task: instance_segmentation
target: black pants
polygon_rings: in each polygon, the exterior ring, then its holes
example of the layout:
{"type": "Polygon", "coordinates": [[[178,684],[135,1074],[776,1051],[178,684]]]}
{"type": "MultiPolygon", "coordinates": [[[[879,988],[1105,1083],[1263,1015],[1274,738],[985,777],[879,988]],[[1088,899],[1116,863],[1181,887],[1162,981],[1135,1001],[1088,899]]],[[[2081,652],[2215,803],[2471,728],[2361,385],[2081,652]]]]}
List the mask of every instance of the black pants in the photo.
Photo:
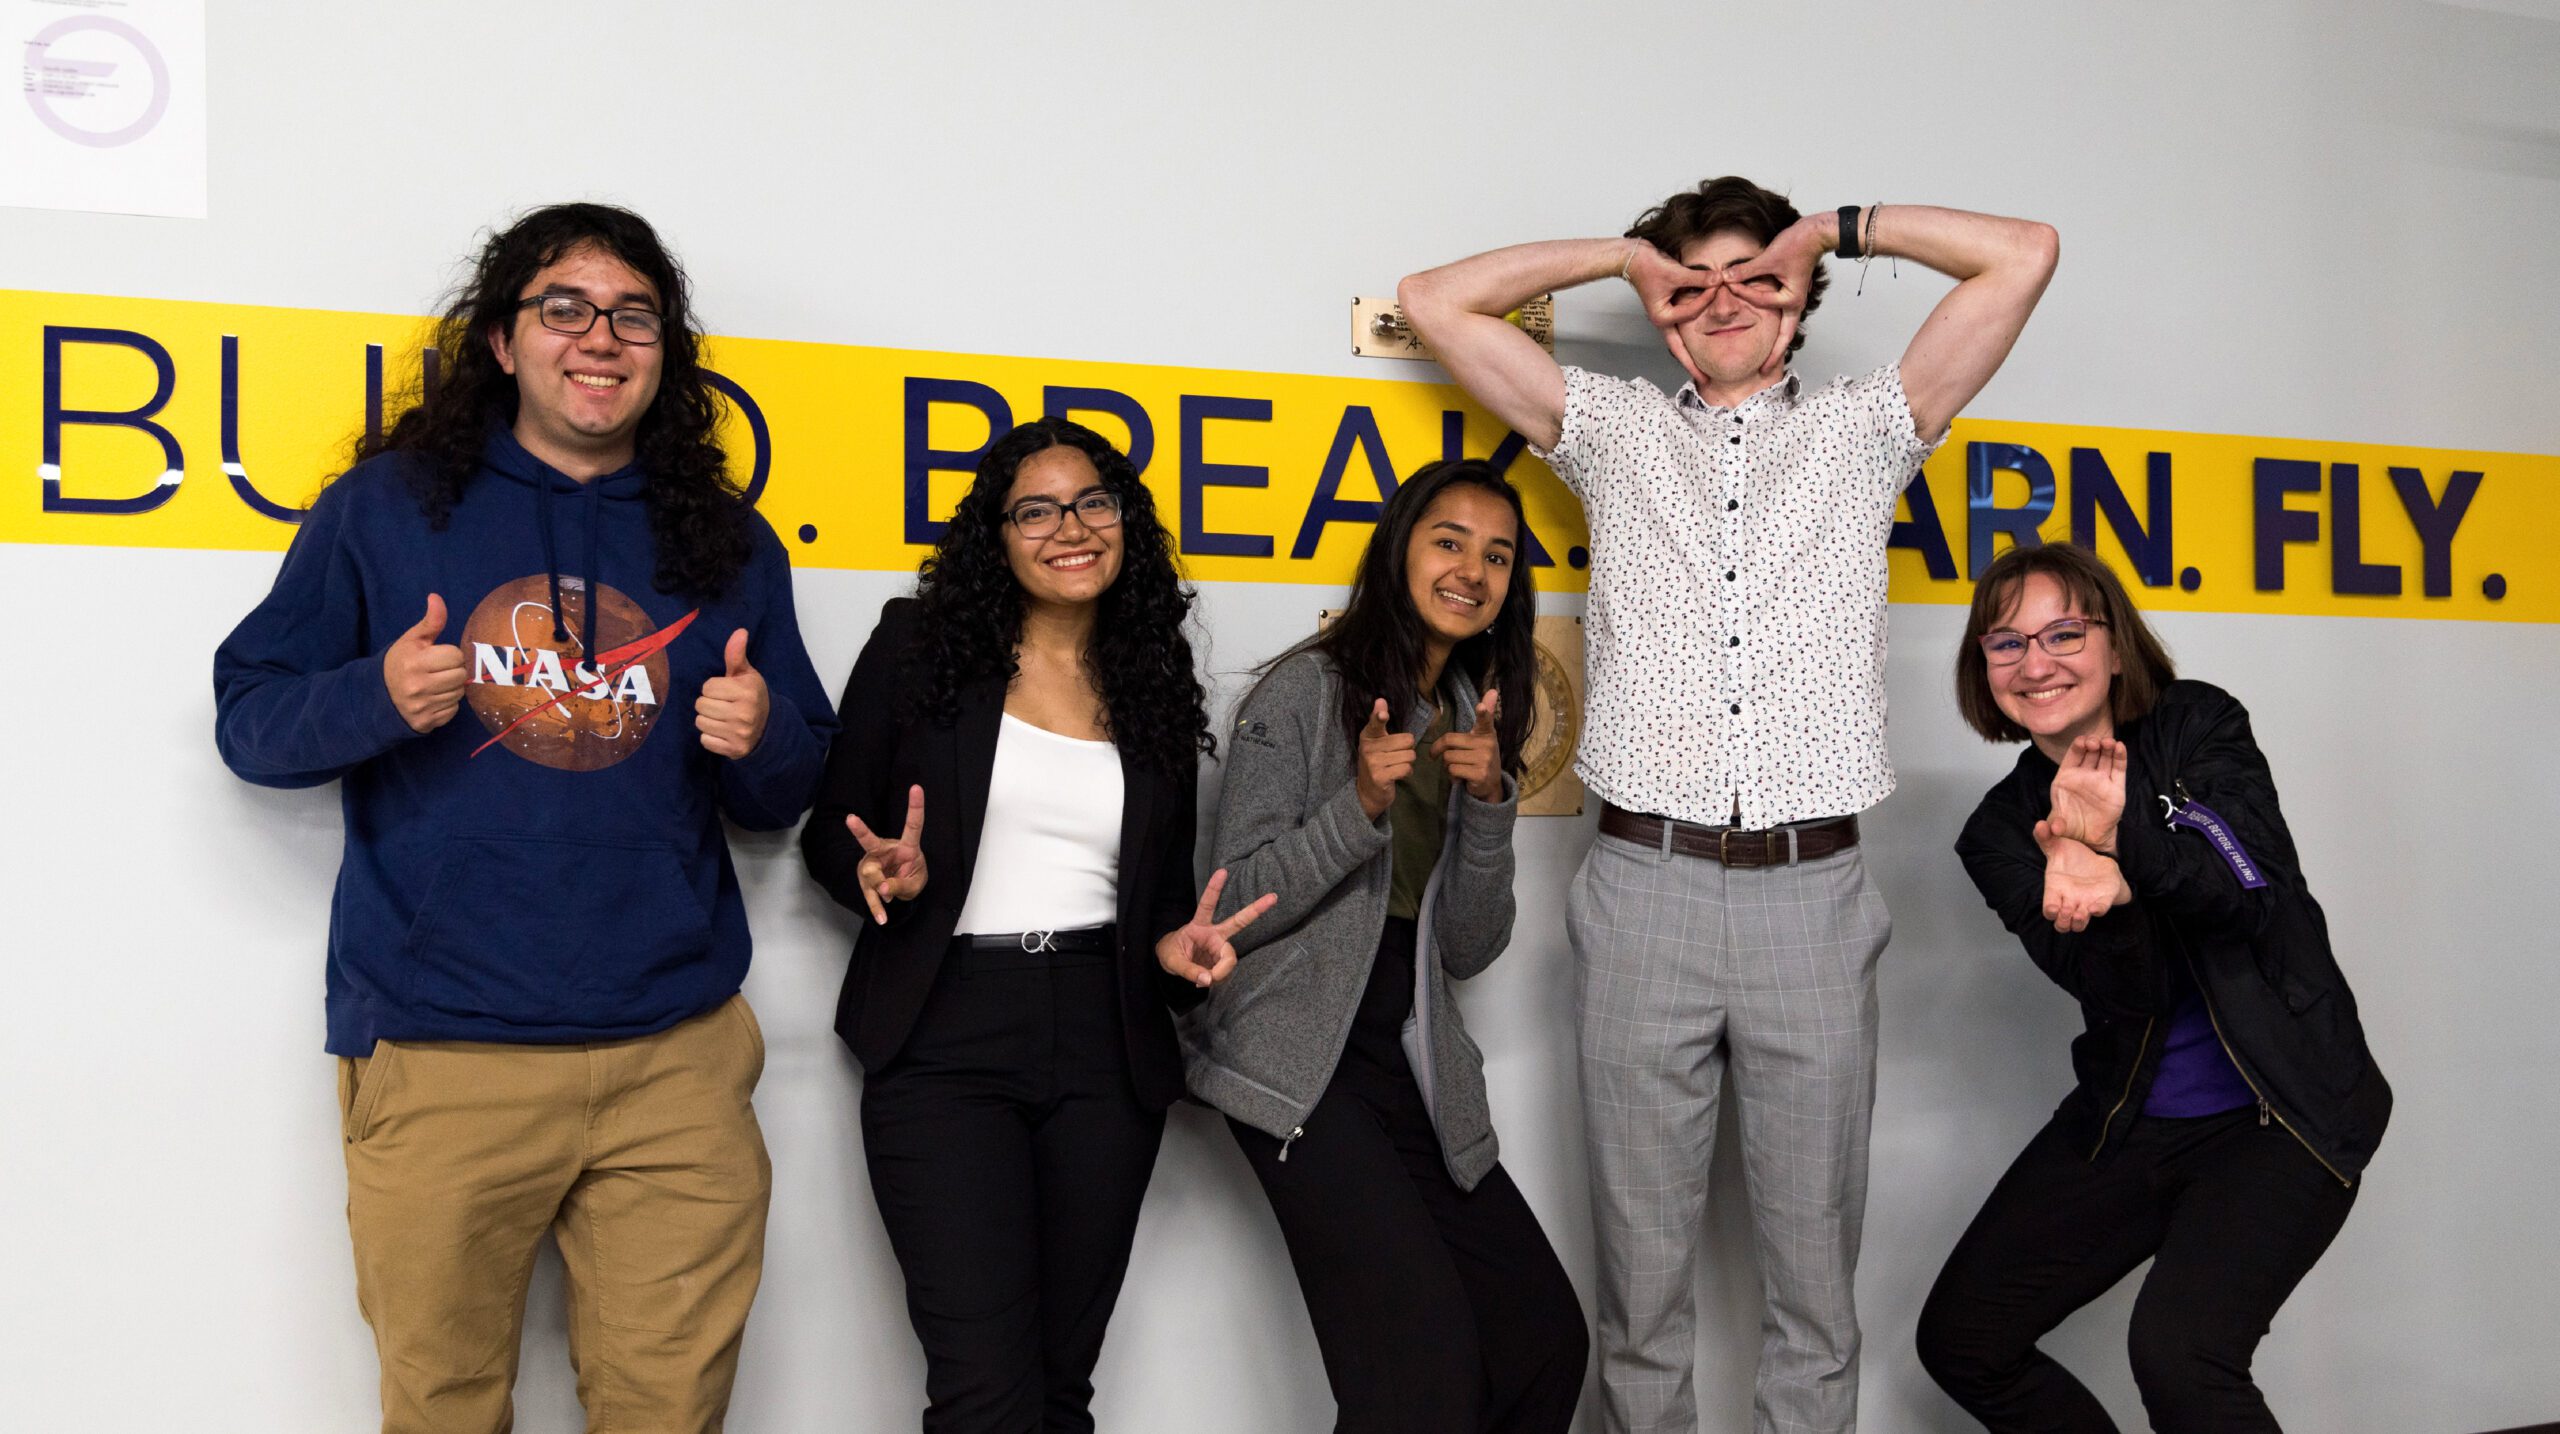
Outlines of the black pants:
{"type": "Polygon", "coordinates": [[[1163,1114],[1140,1106],[1128,1073],[1111,955],[975,953],[954,945],[903,1052],[864,1081],[862,1126],[873,1193],[906,1282],[909,1316],[927,1356],[927,1434],[1050,1434],[1092,1430],[1090,1378],[1126,1268],[1163,1127],[1163,1114]]]}
{"type": "Polygon", "coordinates": [[[2279,1429],[2250,1375],[2253,1352],[2281,1305],[2333,1240],[2355,1196],[2280,1125],[2261,1126],[2254,1107],[2203,1118],[2142,1120],[2095,1166],[2057,1118],[2015,1159],[1949,1257],[1921,1313],[1917,1337],[1920,1360],[1940,1386],[1992,1431],[2113,1431],[2116,1427],[2083,1384],[2035,1347],[2039,1338],[2151,1257],[2132,1316],[2129,1342],[2133,1371],[2153,1427],[2164,1434],[2279,1429]]]}
{"type": "Polygon", "coordinates": [[[1282,1161],[1280,1140],[1231,1120],[1230,1127],[1269,1197],[1288,1247],[1339,1410],[1337,1434],[1563,1434],[1574,1416],[1585,1374],[1588,1344],[1582,1309],[1568,1276],[1514,1182],[1496,1165],[1470,1193],[1453,1183],[1399,1039],[1413,990],[1413,924],[1390,919],[1348,1045],[1330,1084],[1282,1161]]]}

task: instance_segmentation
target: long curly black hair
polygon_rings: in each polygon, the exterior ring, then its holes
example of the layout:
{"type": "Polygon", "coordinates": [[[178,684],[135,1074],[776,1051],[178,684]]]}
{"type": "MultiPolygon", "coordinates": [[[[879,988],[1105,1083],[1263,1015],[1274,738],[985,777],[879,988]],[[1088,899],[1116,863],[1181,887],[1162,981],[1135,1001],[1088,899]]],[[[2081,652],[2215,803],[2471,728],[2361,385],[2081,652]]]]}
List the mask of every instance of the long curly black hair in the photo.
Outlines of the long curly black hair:
{"type": "Polygon", "coordinates": [[[408,478],[431,525],[440,530],[479,466],[490,426],[513,426],[519,403],[517,380],[497,364],[490,336],[511,331],[525,290],[538,272],[583,247],[602,250],[630,267],[656,288],[663,317],[663,369],[658,392],[636,431],[636,459],[648,476],[645,499],[658,554],[654,583],[660,591],[712,598],[726,592],[750,556],[750,513],[715,434],[724,401],[706,378],[686,274],[647,222],[629,210],[602,204],[571,203],[534,210],[485,240],[471,274],[451,295],[435,326],[436,376],[422,379],[407,410],[382,432],[365,435],[354,445],[353,462],[399,451],[417,456],[408,478]]]}
{"type": "MultiPolygon", "coordinates": [[[[1332,624],[1300,646],[1327,654],[1342,677],[1340,720],[1355,752],[1376,700],[1385,698],[1392,712],[1408,712],[1419,699],[1418,682],[1425,659],[1426,628],[1408,592],[1407,553],[1415,527],[1438,496],[1454,487],[1473,486],[1495,494],[1509,505],[1521,536],[1529,532],[1520,492],[1489,463],[1481,459],[1437,460],[1414,471],[1389,497],[1361,561],[1345,610],[1332,624]]],[[[1516,544],[1508,590],[1492,625],[1454,646],[1447,667],[1466,672],[1480,691],[1494,687],[1503,695],[1496,727],[1504,770],[1516,776],[1525,768],[1525,744],[1534,715],[1536,677],[1534,588],[1524,537],[1516,544]]]]}
{"type": "Polygon", "coordinates": [[[959,688],[989,675],[1015,676],[1025,599],[1005,553],[1004,508],[1020,465],[1035,454],[1063,445],[1084,452],[1122,508],[1123,559],[1117,580],[1102,594],[1084,665],[1105,703],[1107,730],[1123,752],[1166,771],[1180,771],[1214,750],[1203,687],[1197,676],[1186,624],[1196,599],[1177,567],[1173,546],[1148,491],[1129,459],[1096,432],[1060,417],[1023,423],[992,444],[930,556],[920,565],[917,592],[923,611],[913,644],[905,655],[907,715],[948,727],[957,721],[959,688]]]}

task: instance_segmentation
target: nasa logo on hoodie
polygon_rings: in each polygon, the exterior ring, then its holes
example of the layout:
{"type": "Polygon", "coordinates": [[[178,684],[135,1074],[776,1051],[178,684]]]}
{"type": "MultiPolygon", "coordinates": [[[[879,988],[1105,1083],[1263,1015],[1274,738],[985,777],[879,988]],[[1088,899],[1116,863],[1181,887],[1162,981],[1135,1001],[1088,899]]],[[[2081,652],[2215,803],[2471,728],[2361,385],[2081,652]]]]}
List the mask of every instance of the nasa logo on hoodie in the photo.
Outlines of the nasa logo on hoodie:
{"type": "Polygon", "coordinates": [[[471,675],[465,701],[492,735],[472,756],[501,745],[520,757],[554,769],[589,773],[615,765],[637,752],[656,725],[669,691],[670,667],[664,648],[694,619],[692,611],[663,629],[655,627],[641,607],[610,585],[597,585],[593,655],[581,648],[589,595],[582,580],[563,575],[558,584],[560,611],[553,612],[549,575],[535,574],[502,585],[480,600],[460,635],[471,675]]]}

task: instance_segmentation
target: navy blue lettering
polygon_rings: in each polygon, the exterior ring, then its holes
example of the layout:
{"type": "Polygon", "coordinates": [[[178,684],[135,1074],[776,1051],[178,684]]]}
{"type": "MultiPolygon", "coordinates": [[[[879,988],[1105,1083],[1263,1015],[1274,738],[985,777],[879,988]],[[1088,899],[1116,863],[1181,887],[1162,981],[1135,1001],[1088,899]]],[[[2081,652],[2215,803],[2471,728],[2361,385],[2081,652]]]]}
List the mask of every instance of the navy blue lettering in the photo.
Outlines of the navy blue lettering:
{"type": "Polygon", "coordinates": [[[2428,597],[2450,597],[2452,583],[2450,553],[2453,537],[2482,482],[2483,474],[2476,471],[2455,471],[2450,475],[2442,499],[2431,501],[2424,475],[2416,468],[2394,466],[2388,469],[2396,492],[2420,540],[2422,551],[2422,593],[2428,597]]]}
{"type": "Polygon", "coordinates": [[[2254,588],[2260,592],[2281,592],[2285,584],[2285,545],[2316,542],[2320,533],[2317,513],[2289,509],[2283,504],[2286,493],[2317,493],[2322,485],[2320,465],[2313,461],[2259,458],[2253,464],[2254,588]]]}
{"type": "Polygon", "coordinates": [[[1957,579],[1958,573],[1939,513],[1929,490],[1925,473],[1915,473],[1903,492],[1912,517],[1893,523],[1888,539],[1888,547],[1916,550],[1922,555],[1927,575],[1937,582],[1957,579]]]}
{"type": "Polygon", "coordinates": [[[926,545],[937,541],[946,524],[930,516],[930,478],[936,471],[972,473],[996,440],[1014,426],[1009,405],[1002,395],[986,385],[972,381],[908,376],[904,389],[903,533],[907,544],[926,545]],[[938,403],[976,408],[989,424],[988,438],[974,449],[941,450],[930,447],[931,409],[938,403]]]}
{"type": "Polygon", "coordinates": [[[1312,558],[1326,526],[1336,522],[1360,522],[1374,525],[1382,513],[1385,499],[1393,494],[1399,482],[1372,410],[1366,405],[1347,406],[1329,450],[1290,553],[1292,559],[1312,558]],[[1379,500],[1344,499],[1337,496],[1355,446],[1365,454],[1379,500]]]}
{"type": "Polygon", "coordinates": [[[726,376],[706,368],[701,371],[705,381],[735,404],[748,426],[753,448],[749,478],[742,495],[751,506],[759,500],[769,478],[772,464],[772,445],[770,428],[760,407],[744,387],[726,376]]]}
{"type": "Polygon", "coordinates": [[[1968,522],[1969,546],[1968,577],[1978,577],[1993,559],[1994,536],[2006,532],[2017,547],[2039,546],[2041,524],[2054,510],[2056,494],[2055,481],[2049,462],[2033,448],[2021,445],[1974,442],[1967,444],[1968,522]],[[1998,508],[1994,499],[1994,475],[2002,470],[2018,472],[2027,479],[2030,494],[2025,505],[2015,509],[1998,508]]]}
{"type": "Polygon", "coordinates": [[[225,473],[235,494],[254,511],[281,522],[298,523],[303,515],[301,509],[274,502],[257,490],[248,478],[239,442],[239,341],[236,335],[225,334],[222,338],[219,392],[220,410],[220,453],[225,473]]]}
{"type": "Polygon", "coordinates": [[[152,421],[174,395],[175,364],[164,346],[144,334],[128,330],[46,325],[43,331],[42,428],[42,512],[129,515],[152,511],[174,496],[184,471],[183,451],[176,437],[164,426],[152,421]],[[68,426],[127,427],[147,433],[159,442],[165,466],[154,488],[141,494],[122,498],[73,497],[62,494],[62,430],[68,426]],[[62,396],[62,350],[68,344],[118,345],[144,353],[155,365],[157,380],[153,396],[141,406],[125,410],[65,409],[62,396]]]}
{"type": "Polygon", "coordinates": [[[2330,465],[2332,541],[2331,549],[2332,591],[2339,594],[2365,596],[2396,596],[2402,591],[2402,572],[2396,565],[2364,563],[2361,559],[2360,469],[2357,464],[2345,463],[2330,465]]]}
{"type": "Polygon", "coordinates": [[[1106,388],[1051,385],[1044,388],[1043,415],[1050,418],[1071,418],[1078,413],[1103,413],[1120,420],[1129,434],[1125,455],[1142,478],[1152,459],[1155,439],[1152,421],[1142,405],[1126,394],[1106,388]]]}
{"type": "Polygon", "coordinates": [[[2170,454],[2153,451],[2146,456],[2146,507],[2149,519],[2148,529],[2137,519],[2102,454],[2094,448],[2073,448],[2070,457],[2071,493],[2070,542],[2096,552],[2096,518],[2102,512],[2144,586],[2165,587],[2172,581],[2173,516],[2170,454]]]}
{"type": "Polygon", "coordinates": [[[1273,404],[1264,399],[1184,394],[1179,401],[1181,548],[1186,555],[1225,556],[1262,558],[1272,556],[1274,544],[1269,536],[1210,531],[1205,527],[1204,490],[1213,487],[1268,488],[1270,470],[1260,466],[1211,463],[1203,455],[1205,423],[1214,420],[1270,422],[1273,404]]]}

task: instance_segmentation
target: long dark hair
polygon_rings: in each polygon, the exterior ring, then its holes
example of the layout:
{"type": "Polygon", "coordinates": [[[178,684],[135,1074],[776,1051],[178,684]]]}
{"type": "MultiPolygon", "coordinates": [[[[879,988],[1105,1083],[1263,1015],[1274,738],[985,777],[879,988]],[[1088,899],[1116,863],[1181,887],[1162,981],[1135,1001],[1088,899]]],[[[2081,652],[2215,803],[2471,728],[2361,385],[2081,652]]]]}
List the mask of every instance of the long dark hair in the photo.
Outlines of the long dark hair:
{"type": "Polygon", "coordinates": [[[1096,432],[1064,418],[1047,418],[1022,424],[992,444],[917,579],[923,617],[906,658],[905,715],[947,727],[957,721],[959,688],[987,675],[1015,676],[1025,597],[1005,553],[1004,506],[1022,462],[1055,446],[1084,452],[1121,507],[1122,559],[1119,576],[1101,595],[1084,665],[1105,704],[1107,729],[1119,749],[1165,771],[1179,771],[1214,749],[1205,700],[1185,626],[1197,596],[1183,581],[1152,497],[1128,458],[1096,432]]]}
{"type": "Polygon", "coordinates": [[[1503,696],[1496,725],[1504,770],[1516,775],[1525,768],[1524,743],[1533,718],[1536,680],[1533,583],[1527,557],[1527,523],[1520,492],[1484,459],[1437,460],[1413,472],[1388,499],[1361,561],[1347,604],[1340,617],[1301,647],[1320,651],[1332,660],[1342,679],[1341,722],[1354,748],[1380,697],[1397,713],[1407,712],[1421,697],[1417,684],[1424,664],[1426,628],[1408,593],[1406,554],[1412,533],[1432,502],[1451,487],[1474,486],[1499,496],[1513,512],[1518,535],[1508,589],[1494,622],[1484,631],[1454,646],[1448,666],[1466,672],[1479,689],[1498,688],[1503,696]]]}
{"type": "Polygon", "coordinates": [[[647,476],[645,499],[658,554],[654,585],[661,591],[710,598],[725,592],[749,558],[750,516],[715,435],[723,404],[700,364],[701,340],[684,272],[647,222],[624,208],[574,202],[531,211],[485,241],[469,278],[451,295],[434,328],[439,373],[430,386],[423,377],[406,412],[383,431],[358,439],[352,456],[356,463],[392,451],[416,455],[408,478],[431,525],[441,530],[479,465],[491,425],[512,426],[520,405],[517,379],[501,368],[490,348],[491,335],[512,332],[522,291],[538,272],[581,248],[599,249],[629,266],[656,289],[663,318],[663,367],[659,390],[636,430],[636,458],[647,476]]]}

